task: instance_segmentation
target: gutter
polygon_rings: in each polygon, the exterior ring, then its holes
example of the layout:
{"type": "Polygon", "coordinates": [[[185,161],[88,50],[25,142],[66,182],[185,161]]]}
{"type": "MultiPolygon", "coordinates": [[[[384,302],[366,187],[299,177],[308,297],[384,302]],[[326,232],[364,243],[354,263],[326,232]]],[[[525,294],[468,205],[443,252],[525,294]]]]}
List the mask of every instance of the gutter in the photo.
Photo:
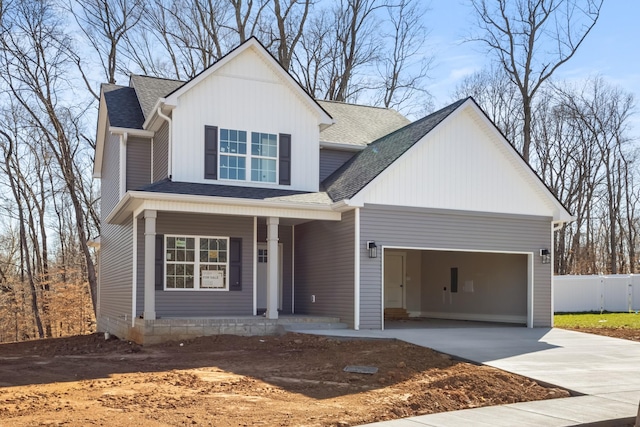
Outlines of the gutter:
{"type": "Polygon", "coordinates": [[[128,191],[105,219],[106,223],[111,223],[127,205],[135,201],[159,201],[186,202],[204,204],[217,204],[231,206],[248,206],[266,208],[282,208],[295,209],[304,211],[341,212],[333,207],[335,205],[323,204],[297,203],[293,202],[276,200],[252,199],[212,196],[207,196],[184,194],[160,193],[141,191],[128,191]]]}

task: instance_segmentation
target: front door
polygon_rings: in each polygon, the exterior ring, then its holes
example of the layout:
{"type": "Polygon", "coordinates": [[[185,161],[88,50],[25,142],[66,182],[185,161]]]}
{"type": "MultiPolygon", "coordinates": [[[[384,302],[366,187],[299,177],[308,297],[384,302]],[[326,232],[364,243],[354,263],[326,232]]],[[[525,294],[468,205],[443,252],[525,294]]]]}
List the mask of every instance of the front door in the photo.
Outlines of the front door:
{"type": "Polygon", "coordinates": [[[385,308],[405,308],[405,285],[404,281],[405,277],[404,271],[405,267],[405,256],[403,253],[385,252],[384,261],[384,292],[385,308]]]}
{"type": "MultiPolygon", "coordinates": [[[[258,243],[257,248],[257,307],[258,311],[264,311],[267,307],[267,264],[269,255],[266,243],[258,243]]],[[[282,311],[282,244],[279,244],[278,281],[278,309],[282,311]]]]}

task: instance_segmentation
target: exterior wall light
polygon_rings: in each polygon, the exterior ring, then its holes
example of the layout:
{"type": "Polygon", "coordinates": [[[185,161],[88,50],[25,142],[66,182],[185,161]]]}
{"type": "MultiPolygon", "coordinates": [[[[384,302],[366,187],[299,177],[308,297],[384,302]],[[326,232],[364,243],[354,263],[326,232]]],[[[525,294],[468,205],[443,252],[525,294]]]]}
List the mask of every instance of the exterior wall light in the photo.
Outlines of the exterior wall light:
{"type": "Polygon", "coordinates": [[[549,249],[540,249],[540,255],[542,264],[549,264],[551,261],[551,254],[549,249]]]}
{"type": "Polygon", "coordinates": [[[377,258],[377,247],[374,241],[367,241],[367,247],[369,255],[369,258],[377,258]]]}

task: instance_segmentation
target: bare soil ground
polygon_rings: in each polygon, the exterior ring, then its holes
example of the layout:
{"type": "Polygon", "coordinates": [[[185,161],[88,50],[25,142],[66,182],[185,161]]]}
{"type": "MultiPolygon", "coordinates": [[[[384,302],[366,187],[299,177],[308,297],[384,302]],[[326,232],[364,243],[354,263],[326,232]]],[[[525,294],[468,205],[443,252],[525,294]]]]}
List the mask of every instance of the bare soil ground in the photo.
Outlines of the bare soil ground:
{"type": "Polygon", "coordinates": [[[588,333],[630,340],[640,342],[640,329],[622,328],[566,328],[579,332],[588,333]]]}
{"type": "Polygon", "coordinates": [[[74,337],[0,345],[0,425],[23,426],[39,425],[88,426],[169,426],[188,425],[233,426],[349,426],[416,415],[484,406],[569,396],[565,390],[543,387],[531,380],[492,368],[463,363],[431,350],[393,340],[342,340],[294,334],[264,337],[214,336],[177,343],[142,347],[115,339],[105,341],[103,336],[95,334],[74,337]],[[343,372],[346,365],[375,366],[379,371],[373,375],[343,372]]]}

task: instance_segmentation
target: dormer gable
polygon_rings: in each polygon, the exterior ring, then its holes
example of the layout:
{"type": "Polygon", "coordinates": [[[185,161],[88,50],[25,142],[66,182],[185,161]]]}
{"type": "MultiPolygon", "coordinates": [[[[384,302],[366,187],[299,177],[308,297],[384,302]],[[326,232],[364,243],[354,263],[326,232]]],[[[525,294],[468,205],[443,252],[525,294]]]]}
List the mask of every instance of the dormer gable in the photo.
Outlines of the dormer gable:
{"type": "Polygon", "coordinates": [[[256,39],[252,38],[238,47],[194,78],[160,100],[162,109],[157,113],[171,118],[171,180],[183,182],[263,187],[307,191],[318,191],[319,155],[319,129],[333,123],[331,116],[292,78],[256,39]]]}

